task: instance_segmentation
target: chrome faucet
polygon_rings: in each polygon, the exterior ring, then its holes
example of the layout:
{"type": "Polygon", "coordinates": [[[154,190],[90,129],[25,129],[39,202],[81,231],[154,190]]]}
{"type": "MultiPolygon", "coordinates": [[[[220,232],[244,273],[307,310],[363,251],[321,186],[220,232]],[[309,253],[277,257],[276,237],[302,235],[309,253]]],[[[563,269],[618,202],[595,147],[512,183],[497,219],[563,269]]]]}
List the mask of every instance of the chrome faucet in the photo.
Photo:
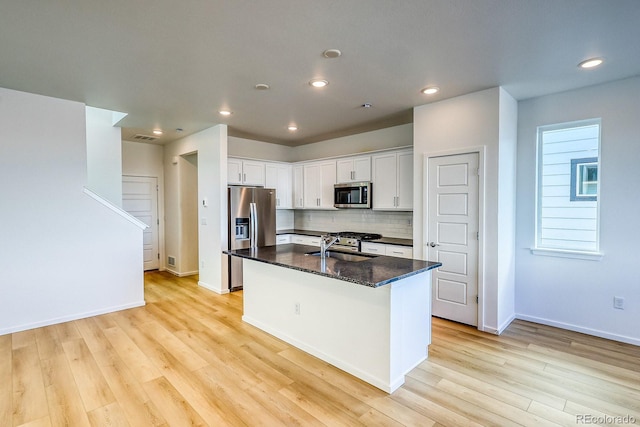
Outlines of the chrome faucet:
{"type": "Polygon", "coordinates": [[[326,258],[326,252],[332,245],[340,241],[339,237],[335,236],[326,235],[322,235],[321,238],[320,244],[321,254],[321,258],[324,259],[326,258]]]}

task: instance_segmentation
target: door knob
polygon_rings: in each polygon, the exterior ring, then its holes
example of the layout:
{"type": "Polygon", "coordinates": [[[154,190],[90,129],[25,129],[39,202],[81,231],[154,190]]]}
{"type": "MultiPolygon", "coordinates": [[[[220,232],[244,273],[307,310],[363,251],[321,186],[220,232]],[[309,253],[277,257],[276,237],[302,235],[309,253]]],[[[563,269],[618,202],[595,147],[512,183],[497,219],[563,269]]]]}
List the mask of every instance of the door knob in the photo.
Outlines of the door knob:
{"type": "Polygon", "coordinates": [[[438,244],[437,244],[434,242],[430,242],[429,245],[431,247],[435,247],[440,245],[438,244]]]}

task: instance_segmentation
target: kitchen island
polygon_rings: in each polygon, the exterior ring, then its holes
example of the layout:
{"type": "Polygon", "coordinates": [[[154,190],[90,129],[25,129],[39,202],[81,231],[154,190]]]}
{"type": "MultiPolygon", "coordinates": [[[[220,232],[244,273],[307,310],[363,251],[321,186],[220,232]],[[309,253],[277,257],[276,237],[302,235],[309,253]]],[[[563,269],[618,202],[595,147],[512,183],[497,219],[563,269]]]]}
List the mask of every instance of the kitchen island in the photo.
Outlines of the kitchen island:
{"type": "Polygon", "coordinates": [[[380,256],[366,256],[356,261],[346,261],[330,255],[326,259],[310,254],[319,250],[312,246],[288,244],[251,249],[226,251],[229,255],[243,258],[244,277],[243,290],[244,307],[243,320],[359,378],[389,393],[403,384],[405,374],[426,359],[431,337],[431,269],[439,267],[440,263],[380,256]]]}

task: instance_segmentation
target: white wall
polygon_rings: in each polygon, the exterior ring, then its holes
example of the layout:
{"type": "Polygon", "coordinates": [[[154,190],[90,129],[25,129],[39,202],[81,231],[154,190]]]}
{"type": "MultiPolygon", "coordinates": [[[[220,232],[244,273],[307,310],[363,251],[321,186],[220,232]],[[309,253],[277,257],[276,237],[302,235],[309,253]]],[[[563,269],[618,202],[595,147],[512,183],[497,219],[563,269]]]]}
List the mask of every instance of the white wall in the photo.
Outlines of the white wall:
{"type": "MultiPolygon", "coordinates": [[[[167,256],[176,256],[180,266],[185,265],[180,259],[189,255],[188,249],[184,247],[184,237],[187,233],[182,218],[181,200],[184,192],[188,191],[181,179],[181,168],[192,167],[182,156],[197,153],[198,235],[199,285],[223,294],[227,290],[223,279],[226,273],[221,250],[226,249],[227,235],[227,192],[227,125],[219,125],[168,144],[164,148],[165,190],[165,247],[167,256]],[[202,202],[206,198],[208,206],[204,207],[202,202]]],[[[177,274],[190,274],[187,269],[176,271],[177,274]]]]}
{"type": "Polygon", "coordinates": [[[229,136],[228,139],[228,155],[232,157],[238,157],[255,159],[281,161],[288,162],[294,161],[295,148],[283,145],[229,136]]]}
{"type": "Polygon", "coordinates": [[[377,130],[323,141],[293,148],[293,159],[290,161],[300,161],[354,154],[385,149],[409,146],[413,145],[413,124],[406,124],[377,130]]]}
{"type": "Polygon", "coordinates": [[[480,297],[484,310],[480,310],[479,329],[498,333],[513,319],[513,302],[508,300],[513,296],[512,265],[513,243],[508,241],[514,237],[513,231],[502,229],[516,223],[512,217],[514,213],[508,181],[514,179],[515,161],[508,156],[514,157],[516,104],[512,97],[500,87],[482,91],[414,108],[414,205],[413,226],[414,256],[419,259],[425,256],[427,214],[423,209],[427,192],[423,185],[424,154],[431,155],[456,151],[462,152],[480,147],[485,149],[484,181],[485,185],[484,210],[481,215],[484,219],[484,229],[480,230],[483,265],[481,265],[479,281],[482,287],[480,297]],[[499,196],[500,187],[507,193],[499,196]]]}
{"type": "Polygon", "coordinates": [[[164,223],[164,169],[163,165],[164,149],[162,145],[128,141],[122,141],[122,175],[146,177],[153,177],[157,178],[158,186],[158,218],[160,219],[158,231],[159,235],[160,266],[160,270],[166,269],[166,257],[164,243],[165,238],[164,223]]]}
{"type": "Polygon", "coordinates": [[[0,89],[0,173],[2,208],[0,212],[0,272],[0,334],[12,332],[137,306],[144,305],[142,229],[85,194],[82,190],[87,183],[86,121],[84,104],[4,89],[0,89]]]}
{"type": "Polygon", "coordinates": [[[87,187],[94,192],[117,206],[122,207],[122,166],[121,128],[113,126],[113,111],[90,107],[86,107],[87,187]]]}
{"type": "Polygon", "coordinates": [[[524,101],[519,103],[517,199],[516,313],[521,318],[640,345],[640,279],[636,269],[640,259],[638,254],[640,198],[638,191],[640,184],[640,119],[640,76],[611,83],[524,101]],[[605,254],[601,261],[571,259],[534,255],[529,250],[535,243],[535,196],[536,126],[602,117],[601,131],[600,210],[600,250],[605,254]],[[613,309],[613,296],[625,298],[625,310],[613,309]]]}

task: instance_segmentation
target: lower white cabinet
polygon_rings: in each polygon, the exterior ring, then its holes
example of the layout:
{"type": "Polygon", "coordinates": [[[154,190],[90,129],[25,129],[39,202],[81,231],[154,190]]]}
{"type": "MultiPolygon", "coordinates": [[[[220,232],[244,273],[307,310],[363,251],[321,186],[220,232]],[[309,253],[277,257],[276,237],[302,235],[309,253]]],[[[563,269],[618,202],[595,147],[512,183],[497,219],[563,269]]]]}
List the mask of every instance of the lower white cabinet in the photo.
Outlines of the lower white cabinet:
{"type": "Polygon", "coordinates": [[[276,245],[282,244],[286,244],[291,243],[291,235],[289,234],[284,234],[280,235],[276,235],[276,245]]]}
{"type": "Polygon", "coordinates": [[[297,244],[301,244],[313,246],[320,246],[320,242],[321,240],[320,236],[316,236],[300,235],[295,234],[291,236],[291,243],[297,244]]]}
{"type": "Polygon", "coordinates": [[[361,247],[361,251],[365,253],[381,255],[398,257],[412,259],[413,257],[413,248],[408,246],[404,246],[367,242],[362,242],[361,247]]]}

